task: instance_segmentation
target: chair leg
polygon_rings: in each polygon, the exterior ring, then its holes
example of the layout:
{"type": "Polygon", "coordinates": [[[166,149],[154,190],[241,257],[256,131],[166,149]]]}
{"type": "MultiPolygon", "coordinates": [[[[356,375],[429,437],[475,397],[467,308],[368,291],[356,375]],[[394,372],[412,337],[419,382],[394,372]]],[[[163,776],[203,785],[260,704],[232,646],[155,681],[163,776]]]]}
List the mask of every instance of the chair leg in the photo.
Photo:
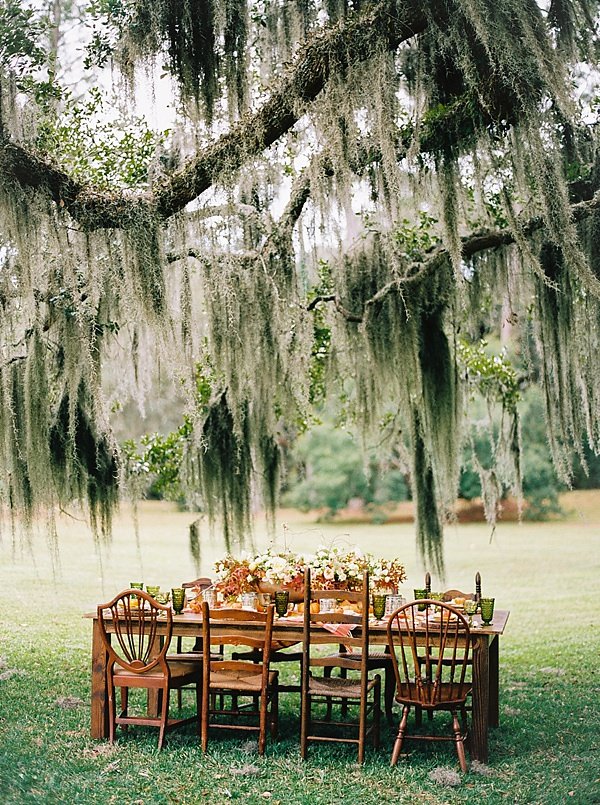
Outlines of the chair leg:
{"type": "Polygon", "coordinates": [[[208,683],[202,688],[202,699],[200,723],[201,727],[200,729],[201,739],[201,748],[203,752],[207,752],[208,740],[209,718],[209,701],[211,700],[211,696],[208,683]]]}
{"type": "MultiPolygon", "coordinates": [[[[129,689],[126,687],[121,687],[120,689],[121,711],[121,715],[126,717],[128,713],[128,695],[129,689]]],[[[124,732],[127,732],[129,725],[124,723],[121,727],[124,732]]]]}
{"type": "Polygon", "coordinates": [[[393,729],[394,725],[393,709],[394,697],[396,685],[395,675],[393,669],[389,664],[385,669],[384,684],[384,704],[386,717],[389,727],[393,729]]]}
{"type": "Polygon", "coordinates": [[[397,736],[394,745],[390,765],[395,766],[400,755],[406,731],[406,727],[410,708],[408,705],[404,705],[401,719],[397,736]]]}
{"type": "Polygon", "coordinates": [[[202,702],[203,704],[202,687],[200,681],[198,681],[195,686],[196,694],[196,703],[197,725],[197,733],[200,737],[201,733],[202,713],[202,702]]]}
{"type": "MultiPolygon", "coordinates": [[[[180,712],[182,708],[182,689],[179,687],[176,692],[177,694],[177,707],[180,712]]],[[[182,636],[177,636],[176,650],[177,654],[182,653],[182,636]]]]}
{"type": "Polygon", "coordinates": [[[169,710],[169,700],[170,690],[168,686],[159,692],[162,693],[161,700],[161,718],[159,732],[158,749],[161,750],[163,745],[167,725],[169,710]]]}
{"type": "MultiPolygon", "coordinates": [[[[332,721],[333,698],[331,697],[327,697],[325,719],[327,721],[332,721]]],[[[333,667],[325,667],[323,670],[323,674],[324,678],[331,678],[333,667]]]]}
{"type": "Polygon", "coordinates": [[[310,695],[306,695],[301,703],[301,725],[300,748],[301,758],[306,761],[307,755],[308,738],[307,738],[310,719],[311,707],[311,699],[310,695]]]}
{"type": "Polygon", "coordinates": [[[109,740],[110,744],[114,744],[115,738],[115,732],[116,726],[115,722],[116,716],[116,711],[115,692],[113,684],[109,682],[108,689],[108,703],[109,725],[109,740]]]}
{"type": "Polygon", "coordinates": [[[278,699],[279,695],[278,688],[278,684],[276,681],[272,693],[271,707],[270,720],[270,735],[273,740],[277,739],[278,731],[278,699]]]}
{"type": "Polygon", "coordinates": [[[454,738],[456,745],[456,749],[460,765],[461,771],[466,773],[468,769],[466,759],[464,743],[460,725],[456,711],[452,711],[453,723],[453,728],[454,738]]]}
{"type": "MultiPolygon", "coordinates": [[[[258,754],[263,755],[265,751],[266,743],[267,722],[268,712],[268,696],[266,692],[260,697],[259,725],[258,748],[258,754]]],[[[253,700],[257,699],[253,696],[253,700]]]]}
{"type": "Polygon", "coordinates": [[[374,698],[373,730],[373,745],[376,750],[378,750],[380,746],[380,735],[381,713],[381,686],[379,683],[375,689],[374,698]]]}

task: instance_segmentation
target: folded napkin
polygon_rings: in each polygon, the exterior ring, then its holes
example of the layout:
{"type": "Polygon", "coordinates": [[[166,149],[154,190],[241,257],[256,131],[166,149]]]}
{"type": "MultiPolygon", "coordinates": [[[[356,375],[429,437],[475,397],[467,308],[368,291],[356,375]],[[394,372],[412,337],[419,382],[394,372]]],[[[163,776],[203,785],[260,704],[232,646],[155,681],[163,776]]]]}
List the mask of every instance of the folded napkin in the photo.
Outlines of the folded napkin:
{"type": "Polygon", "coordinates": [[[346,637],[350,635],[353,629],[355,629],[358,624],[340,623],[332,623],[324,622],[319,624],[324,628],[337,636],[342,637],[346,637]]]}

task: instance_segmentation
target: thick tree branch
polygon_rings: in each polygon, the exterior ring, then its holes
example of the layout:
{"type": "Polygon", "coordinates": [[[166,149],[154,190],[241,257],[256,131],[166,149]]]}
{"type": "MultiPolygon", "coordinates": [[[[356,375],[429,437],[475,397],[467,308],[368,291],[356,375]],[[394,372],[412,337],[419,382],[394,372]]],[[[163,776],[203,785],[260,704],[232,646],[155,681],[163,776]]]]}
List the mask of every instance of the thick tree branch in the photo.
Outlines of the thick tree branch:
{"type": "MultiPolygon", "coordinates": [[[[401,291],[410,285],[422,281],[424,277],[438,270],[451,260],[448,251],[441,246],[433,250],[425,260],[411,265],[405,277],[400,277],[388,283],[377,291],[372,297],[365,302],[364,311],[383,300],[392,291],[401,291]]],[[[482,252],[515,244],[515,236],[508,230],[484,230],[462,239],[462,258],[468,260],[482,252]]],[[[308,312],[321,303],[332,302],[337,310],[347,321],[359,323],[364,322],[364,315],[352,313],[345,309],[337,295],[332,294],[315,297],[307,307],[308,312]]],[[[572,204],[571,208],[574,222],[581,222],[600,209],[600,190],[591,199],[572,204]]],[[[544,227],[544,220],[537,216],[522,223],[522,234],[529,237],[544,227]]]]}
{"type": "Polygon", "coordinates": [[[324,88],[334,71],[342,74],[352,63],[368,59],[380,49],[395,50],[400,44],[426,28],[425,17],[417,2],[379,2],[374,8],[350,21],[345,21],[314,35],[300,51],[292,67],[282,78],[265,104],[256,112],[245,117],[214,144],[194,158],[156,190],[157,208],[161,217],[168,218],[210,187],[223,169],[237,169],[249,158],[261,153],[275,142],[297,122],[301,115],[299,108],[304,103],[313,101],[324,88]]]}
{"type": "Polygon", "coordinates": [[[339,23],[311,37],[261,108],[243,118],[218,140],[186,162],[183,167],[156,187],[153,193],[100,192],[76,182],[65,173],[16,145],[0,133],[0,170],[6,178],[26,188],[46,188],[52,198],[86,229],[134,227],[150,213],[164,221],[181,210],[211,186],[223,172],[237,170],[247,160],[261,153],[292,128],[301,115],[303,105],[314,100],[324,88],[334,72],[342,74],[352,63],[368,59],[380,49],[393,50],[425,28],[425,17],[416,0],[383,0],[374,7],[350,20],[339,23]]]}

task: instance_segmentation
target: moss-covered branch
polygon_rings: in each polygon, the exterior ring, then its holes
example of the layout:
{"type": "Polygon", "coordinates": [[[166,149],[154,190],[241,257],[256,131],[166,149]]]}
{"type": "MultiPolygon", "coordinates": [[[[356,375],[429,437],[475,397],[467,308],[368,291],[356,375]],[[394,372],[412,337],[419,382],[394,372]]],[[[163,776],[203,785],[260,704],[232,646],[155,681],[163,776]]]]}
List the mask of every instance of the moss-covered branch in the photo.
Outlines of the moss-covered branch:
{"type": "Polygon", "coordinates": [[[416,2],[379,2],[375,7],[347,22],[341,22],[315,35],[304,45],[293,63],[277,84],[268,100],[254,113],[246,115],[225,134],[190,159],[176,172],[155,188],[153,193],[132,194],[124,191],[111,193],[97,192],[76,182],[64,172],[0,135],[0,170],[9,181],[15,181],[24,188],[45,189],[56,203],[65,208],[85,229],[124,228],[135,224],[140,208],[150,208],[161,221],[170,218],[214,184],[222,174],[238,169],[249,159],[261,153],[292,128],[302,114],[303,105],[312,102],[324,88],[334,72],[343,73],[354,62],[367,59],[380,49],[393,50],[425,28],[425,18],[416,2]]]}

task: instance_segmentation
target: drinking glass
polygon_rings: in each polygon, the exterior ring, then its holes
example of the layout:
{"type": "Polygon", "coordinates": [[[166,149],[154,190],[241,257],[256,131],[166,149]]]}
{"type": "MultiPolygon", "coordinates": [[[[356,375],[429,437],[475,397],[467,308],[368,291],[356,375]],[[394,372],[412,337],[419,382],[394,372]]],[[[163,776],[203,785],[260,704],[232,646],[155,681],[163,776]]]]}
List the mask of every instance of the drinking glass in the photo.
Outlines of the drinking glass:
{"type": "Polygon", "coordinates": [[[466,598],[464,604],[464,609],[465,613],[468,617],[468,622],[470,628],[473,624],[472,617],[477,611],[478,607],[478,603],[475,599],[466,598]]]}
{"type": "Polygon", "coordinates": [[[270,593],[258,593],[257,598],[257,609],[259,612],[263,612],[267,611],[267,609],[271,602],[271,597],[270,593]]]}
{"type": "Polygon", "coordinates": [[[241,601],[242,609],[246,609],[255,610],[256,608],[257,597],[256,593],[252,592],[241,593],[241,601]]]}
{"type": "Polygon", "coordinates": [[[275,608],[278,616],[283,617],[287,615],[288,608],[289,602],[289,590],[279,590],[275,592],[275,608]]]}
{"type": "Polygon", "coordinates": [[[494,610],[495,598],[483,598],[483,596],[480,600],[480,605],[481,617],[484,624],[489,625],[493,619],[494,610]]]}
{"type": "Polygon", "coordinates": [[[185,604],[185,589],[181,588],[172,588],[171,592],[172,604],[175,614],[181,614],[185,604]]]}
{"type": "Polygon", "coordinates": [[[387,597],[386,604],[385,615],[388,616],[398,609],[403,606],[406,602],[403,596],[394,594],[389,594],[387,597]]]}
{"type": "Polygon", "coordinates": [[[386,606],[387,594],[374,593],[372,596],[373,613],[375,618],[379,621],[383,619],[385,612],[386,606]]]}
{"type": "Polygon", "coordinates": [[[158,585],[146,585],[146,590],[149,595],[156,600],[156,596],[160,591],[160,586],[158,585]]]}
{"type": "Polygon", "coordinates": [[[217,595],[216,590],[212,588],[209,588],[202,591],[202,600],[207,602],[209,606],[209,610],[216,608],[217,600],[217,595]]]}
{"type": "MultiPolygon", "coordinates": [[[[428,597],[428,592],[426,588],[414,588],[414,596],[415,600],[424,599],[428,597]]],[[[424,611],[426,608],[426,604],[418,604],[418,611],[424,611]]]]}
{"type": "MultiPolygon", "coordinates": [[[[143,583],[139,583],[135,582],[135,583],[130,582],[130,586],[129,584],[130,589],[143,590],[143,583]]],[[[134,606],[138,606],[138,600],[137,596],[132,595],[131,597],[132,605],[134,606]]]]}

